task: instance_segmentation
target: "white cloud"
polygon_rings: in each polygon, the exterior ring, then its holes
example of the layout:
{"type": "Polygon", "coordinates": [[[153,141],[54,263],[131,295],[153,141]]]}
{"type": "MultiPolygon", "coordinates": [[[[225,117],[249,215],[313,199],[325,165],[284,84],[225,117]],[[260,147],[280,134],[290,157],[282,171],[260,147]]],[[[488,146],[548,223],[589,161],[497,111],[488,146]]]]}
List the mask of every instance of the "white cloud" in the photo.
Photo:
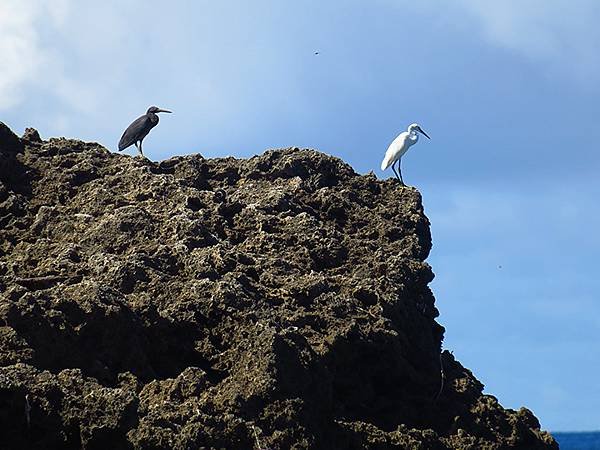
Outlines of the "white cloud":
{"type": "Polygon", "coordinates": [[[551,71],[570,77],[574,80],[590,86],[595,86],[600,75],[600,29],[597,25],[600,14],[600,3],[595,0],[579,0],[572,2],[565,0],[499,0],[495,1],[475,0],[457,0],[451,3],[439,0],[425,0],[418,2],[403,0],[379,0],[385,4],[409,11],[430,15],[444,28],[457,29],[462,32],[475,29],[474,40],[481,36],[489,43],[509,50],[536,62],[541,72],[551,71]]]}
{"type": "Polygon", "coordinates": [[[600,67],[597,55],[600,49],[599,33],[597,26],[598,14],[600,10],[598,2],[591,0],[580,0],[576,2],[570,2],[563,0],[509,0],[493,2],[483,2],[479,0],[460,0],[459,2],[468,14],[472,15],[480,21],[483,33],[490,41],[530,57],[552,64],[556,69],[570,74],[586,82],[599,75],[600,67]]]}
{"type": "MultiPolygon", "coordinates": [[[[117,120],[127,121],[133,113],[143,111],[149,104],[160,103],[182,111],[178,103],[201,100],[204,105],[210,104],[210,117],[236,113],[240,108],[239,97],[252,97],[255,92],[249,85],[263,87],[272,99],[277,85],[285,100],[289,99],[293,77],[281,58],[283,51],[278,54],[268,53],[271,46],[267,39],[261,40],[251,34],[256,31],[242,9],[210,4],[205,8],[182,1],[169,4],[154,1],[147,4],[138,0],[109,0],[102,2],[76,2],[72,0],[0,0],[0,112],[22,104],[29,112],[27,117],[38,125],[46,123],[47,108],[39,108],[41,98],[45,106],[51,104],[50,115],[58,114],[88,117],[114,110],[116,105],[128,105],[117,120]],[[231,17],[241,22],[232,29],[228,28],[231,17]],[[270,76],[269,82],[264,82],[265,75],[270,76]]],[[[53,121],[47,132],[71,132],[63,126],[55,129],[53,121]]],[[[254,108],[253,98],[247,102],[248,108],[254,108]]],[[[80,136],[88,131],[80,127],[77,132],[80,136]]],[[[98,133],[98,124],[105,123],[98,120],[94,126],[98,133]]],[[[77,117],[68,122],[76,125],[77,117]]],[[[264,37],[264,31],[257,34],[264,37]]]]}
{"type": "Polygon", "coordinates": [[[35,29],[35,23],[39,14],[34,6],[34,2],[26,0],[3,0],[0,4],[0,57],[3,66],[0,75],[0,109],[6,109],[19,101],[23,85],[33,79],[45,59],[44,53],[40,47],[35,29]]]}
{"type": "Polygon", "coordinates": [[[84,83],[68,76],[65,69],[64,47],[60,49],[60,42],[57,38],[68,31],[73,32],[73,24],[69,22],[71,10],[71,0],[0,0],[0,59],[2,63],[2,70],[0,74],[0,110],[5,110],[15,106],[24,100],[31,89],[38,89],[60,99],[71,107],[84,104],[89,105],[94,103],[94,97],[84,83]]]}

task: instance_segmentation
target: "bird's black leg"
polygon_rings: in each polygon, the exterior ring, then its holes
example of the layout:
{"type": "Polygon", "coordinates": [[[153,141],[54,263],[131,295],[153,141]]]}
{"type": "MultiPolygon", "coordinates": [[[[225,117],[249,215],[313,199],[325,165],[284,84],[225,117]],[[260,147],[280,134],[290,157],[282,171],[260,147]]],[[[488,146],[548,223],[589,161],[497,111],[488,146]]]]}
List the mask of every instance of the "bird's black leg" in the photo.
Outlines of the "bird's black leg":
{"type": "Polygon", "coordinates": [[[405,182],[404,184],[401,171],[401,158],[399,158],[398,161],[398,169],[400,176],[400,180],[402,185],[405,186],[405,182]]]}
{"type": "Polygon", "coordinates": [[[142,149],[142,140],[140,140],[139,143],[139,147],[138,149],[141,156],[144,156],[142,149]]]}
{"type": "Polygon", "coordinates": [[[404,186],[404,183],[402,179],[401,173],[400,171],[400,175],[399,175],[394,166],[397,162],[400,169],[400,159],[397,161],[393,163],[395,164],[392,164],[392,169],[401,185],[404,186]]]}
{"type": "Polygon", "coordinates": [[[395,166],[396,162],[394,162],[391,166],[392,169],[398,180],[399,182],[400,180],[400,179],[397,172],[396,173],[395,166]]]}

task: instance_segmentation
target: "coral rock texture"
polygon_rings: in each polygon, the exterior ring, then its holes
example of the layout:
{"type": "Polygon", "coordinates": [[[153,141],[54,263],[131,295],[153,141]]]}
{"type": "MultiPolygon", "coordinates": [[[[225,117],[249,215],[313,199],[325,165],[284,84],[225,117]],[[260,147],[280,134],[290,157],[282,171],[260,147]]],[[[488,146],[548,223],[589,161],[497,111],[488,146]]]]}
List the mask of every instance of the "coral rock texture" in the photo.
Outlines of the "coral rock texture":
{"type": "Polygon", "coordinates": [[[0,420],[3,425],[2,448],[169,449],[225,448],[230,449],[552,449],[558,446],[529,410],[505,410],[493,396],[482,394],[483,385],[448,352],[440,353],[444,329],[434,320],[438,314],[429,285],[434,273],[425,261],[431,248],[429,224],[418,192],[392,181],[379,181],[373,174],[359,175],[341,160],[315,151],[294,148],[268,151],[251,159],[206,159],[197,154],[156,162],[109,152],[98,144],[60,138],[45,141],[31,128],[20,138],[0,122],[0,420]]]}

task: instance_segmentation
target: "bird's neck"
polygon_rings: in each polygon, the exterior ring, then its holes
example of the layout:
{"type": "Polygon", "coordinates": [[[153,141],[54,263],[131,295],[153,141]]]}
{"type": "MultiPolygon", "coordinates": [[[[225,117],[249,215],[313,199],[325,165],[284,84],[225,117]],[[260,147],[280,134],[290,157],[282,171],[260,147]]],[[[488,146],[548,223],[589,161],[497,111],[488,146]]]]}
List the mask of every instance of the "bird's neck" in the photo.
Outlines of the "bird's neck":
{"type": "Polygon", "coordinates": [[[151,122],[153,123],[157,123],[159,120],[159,118],[157,114],[153,113],[149,113],[148,116],[151,122]]]}
{"type": "Polygon", "coordinates": [[[417,132],[413,130],[409,132],[409,139],[414,143],[416,143],[418,141],[419,137],[417,132]]]}

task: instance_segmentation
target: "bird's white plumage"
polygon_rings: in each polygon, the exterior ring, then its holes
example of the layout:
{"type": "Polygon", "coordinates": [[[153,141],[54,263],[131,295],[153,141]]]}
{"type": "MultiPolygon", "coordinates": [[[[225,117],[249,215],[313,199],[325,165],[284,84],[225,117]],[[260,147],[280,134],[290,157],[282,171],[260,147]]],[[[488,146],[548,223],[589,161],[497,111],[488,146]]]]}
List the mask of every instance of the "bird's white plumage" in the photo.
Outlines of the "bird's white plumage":
{"type": "Polygon", "coordinates": [[[385,170],[393,164],[406,153],[411,146],[418,142],[419,137],[417,131],[421,129],[418,124],[414,123],[409,126],[407,130],[399,134],[389,146],[387,150],[384,158],[381,164],[381,170],[385,170]]]}
{"type": "Polygon", "coordinates": [[[381,170],[385,170],[393,164],[403,155],[407,152],[411,145],[412,145],[417,141],[413,141],[409,138],[410,134],[407,130],[396,137],[389,146],[387,150],[384,158],[381,164],[381,170]]]}

